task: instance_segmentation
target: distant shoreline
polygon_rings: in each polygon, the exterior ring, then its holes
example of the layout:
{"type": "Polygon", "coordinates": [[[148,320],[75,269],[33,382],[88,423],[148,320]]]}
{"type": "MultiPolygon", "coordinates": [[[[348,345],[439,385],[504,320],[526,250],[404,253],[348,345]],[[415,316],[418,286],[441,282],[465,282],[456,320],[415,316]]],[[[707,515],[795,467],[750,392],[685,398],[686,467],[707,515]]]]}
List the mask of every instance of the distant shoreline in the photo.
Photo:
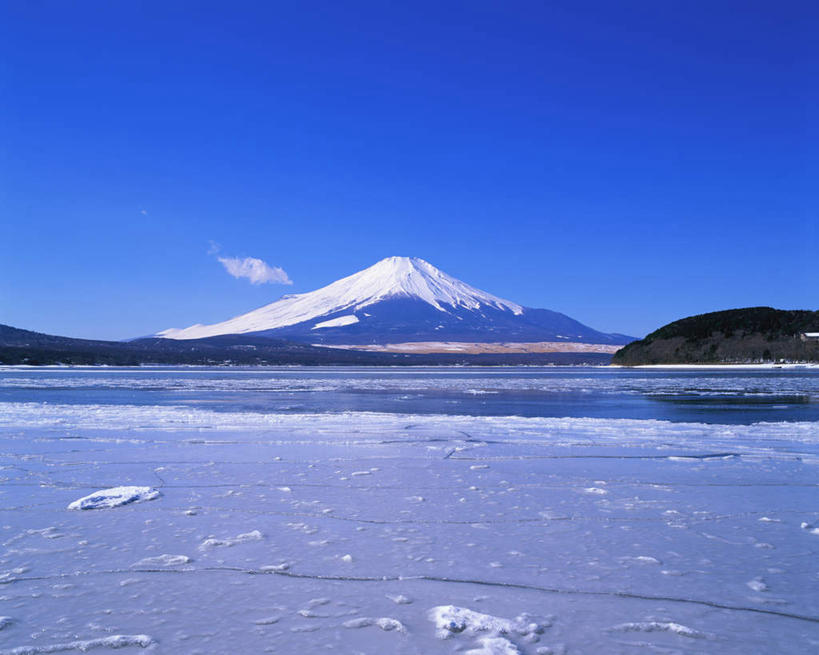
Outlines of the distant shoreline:
{"type": "Polygon", "coordinates": [[[456,364],[376,365],[322,364],[314,365],[298,364],[240,365],[169,364],[114,365],[96,364],[56,364],[40,365],[18,364],[0,364],[0,372],[22,370],[29,371],[104,370],[150,371],[156,369],[200,371],[204,370],[245,371],[250,372],[262,370],[281,369],[304,370],[329,369],[345,370],[356,369],[390,370],[449,369],[473,369],[478,368],[501,369],[526,369],[589,368],[607,370],[751,370],[819,370],[819,363],[756,364],[712,363],[710,364],[659,364],[641,365],[597,364],[456,364]]]}

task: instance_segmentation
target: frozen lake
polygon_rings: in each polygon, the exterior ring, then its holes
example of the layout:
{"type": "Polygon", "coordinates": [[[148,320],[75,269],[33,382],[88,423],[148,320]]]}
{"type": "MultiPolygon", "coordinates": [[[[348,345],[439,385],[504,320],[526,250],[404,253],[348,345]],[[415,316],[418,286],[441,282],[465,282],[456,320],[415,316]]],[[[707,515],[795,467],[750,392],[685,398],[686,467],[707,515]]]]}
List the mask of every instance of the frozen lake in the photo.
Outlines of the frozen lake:
{"type": "Polygon", "coordinates": [[[567,369],[106,369],[0,369],[0,655],[118,649],[125,653],[448,653],[545,655],[551,653],[816,653],[819,642],[819,370],[715,371],[567,369]],[[132,486],[100,497],[97,490],[132,486]],[[124,504],[96,509],[68,509],[74,507],[124,504]]]}

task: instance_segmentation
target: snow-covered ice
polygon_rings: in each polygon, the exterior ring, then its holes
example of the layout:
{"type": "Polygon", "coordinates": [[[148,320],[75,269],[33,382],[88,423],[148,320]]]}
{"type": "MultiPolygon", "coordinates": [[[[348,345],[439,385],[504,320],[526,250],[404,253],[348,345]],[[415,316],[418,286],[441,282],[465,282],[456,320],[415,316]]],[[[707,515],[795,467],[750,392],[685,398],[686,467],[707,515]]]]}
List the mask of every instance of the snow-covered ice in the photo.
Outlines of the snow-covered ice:
{"type": "Polygon", "coordinates": [[[0,641],[0,654],[118,649],[125,653],[341,652],[415,654],[552,655],[560,653],[807,653],[819,650],[819,506],[819,423],[812,412],[819,396],[819,373],[646,373],[575,370],[456,370],[435,372],[294,370],[59,370],[0,371],[0,641]],[[573,398],[587,415],[543,413],[543,406],[570,407],[573,398]],[[96,496],[100,511],[70,511],[66,508],[96,496]],[[474,395],[468,389],[491,389],[497,393],[474,395]]]}
{"type": "Polygon", "coordinates": [[[254,530],[246,533],[242,533],[230,538],[220,538],[210,537],[204,540],[199,546],[199,550],[204,551],[215,548],[222,547],[230,547],[235,545],[252,541],[260,541],[265,538],[259,530],[254,530]]]}

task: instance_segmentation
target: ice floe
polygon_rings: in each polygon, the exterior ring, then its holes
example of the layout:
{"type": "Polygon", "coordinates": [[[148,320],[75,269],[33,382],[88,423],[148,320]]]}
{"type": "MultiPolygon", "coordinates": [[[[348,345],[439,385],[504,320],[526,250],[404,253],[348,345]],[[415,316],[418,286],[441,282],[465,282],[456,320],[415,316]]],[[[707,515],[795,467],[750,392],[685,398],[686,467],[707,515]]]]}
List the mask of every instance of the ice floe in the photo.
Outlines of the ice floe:
{"type": "Polygon", "coordinates": [[[132,503],[156,499],[161,495],[159,491],[153,488],[144,486],[119,486],[97,491],[73,502],[68,505],[68,510],[86,510],[112,508],[132,503]]]}

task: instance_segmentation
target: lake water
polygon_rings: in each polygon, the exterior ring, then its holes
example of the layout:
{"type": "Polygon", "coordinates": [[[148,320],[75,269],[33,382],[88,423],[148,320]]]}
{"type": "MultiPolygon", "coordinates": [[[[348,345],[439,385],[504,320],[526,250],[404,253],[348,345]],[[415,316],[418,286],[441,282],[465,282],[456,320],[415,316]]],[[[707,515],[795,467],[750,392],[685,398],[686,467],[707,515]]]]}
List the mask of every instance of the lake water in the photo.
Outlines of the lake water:
{"type": "Polygon", "coordinates": [[[807,653],[819,650],[819,370],[631,370],[594,368],[268,369],[17,369],[0,369],[0,616],[0,655],[114,648],[174,653],[523,653],[807,653]],[[159,491],[159,497],[108,509],[69,511],[68,504],[97,490],[124,485],[146,486],[159,491]]]}

